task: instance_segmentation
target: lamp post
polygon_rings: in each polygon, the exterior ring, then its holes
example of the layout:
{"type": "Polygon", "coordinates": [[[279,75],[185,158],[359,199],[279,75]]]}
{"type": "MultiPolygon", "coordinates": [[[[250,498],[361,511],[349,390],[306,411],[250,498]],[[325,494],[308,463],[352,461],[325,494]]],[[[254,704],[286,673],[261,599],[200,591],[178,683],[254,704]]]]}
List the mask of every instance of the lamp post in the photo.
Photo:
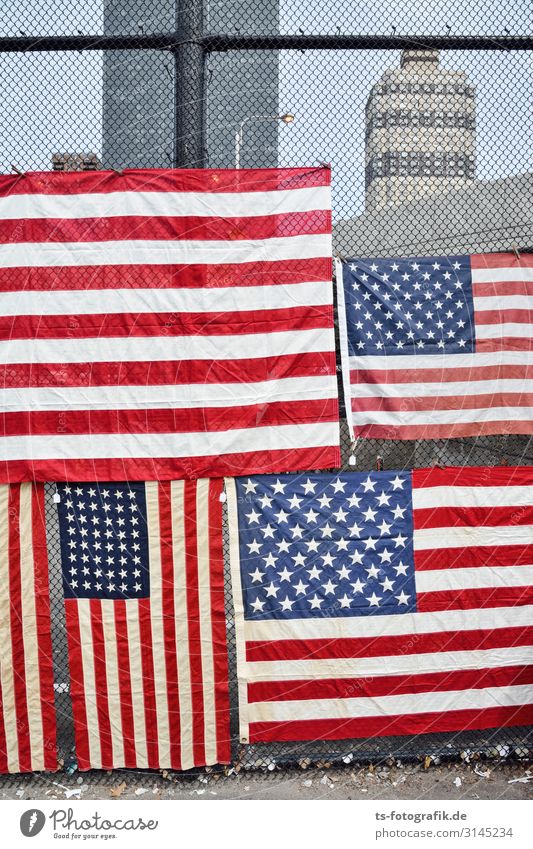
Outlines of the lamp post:
{"type": "Polygon", "coordinates": [[[254,121],[280,121],[286,124],[290,124],[294,122],[295,116],[289,112],[283,115],[253,115],[241,121],[237,128],[235,135],[235,168],[240,170],[240,158],[243,139],[243,133],[245,124],[254,121]]]}

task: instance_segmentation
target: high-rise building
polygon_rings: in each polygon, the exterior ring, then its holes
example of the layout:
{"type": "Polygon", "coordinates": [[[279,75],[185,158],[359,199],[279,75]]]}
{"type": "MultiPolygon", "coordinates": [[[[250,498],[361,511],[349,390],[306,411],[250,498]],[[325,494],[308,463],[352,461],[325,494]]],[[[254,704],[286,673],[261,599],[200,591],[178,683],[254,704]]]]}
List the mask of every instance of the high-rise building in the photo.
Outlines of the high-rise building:
{"type": "MultiPolygon", "coordinates": [[[[105,51],[103,62],[103,167],[171,167],[173,162],[175,90],[173,54],[163,50],[126,51],[105,51]]],[[[235,160],[235,133],[241,121],[256,115],[276,115],[278,111],[278,57],[276,51],[230,51],[225,53],[210,53],[206,62],[205,147],[204,164],[213,167],[233,167],[235,160]]],[[[180,0],[104,0],[104,27],[107,34],[172,32],[179,26],[180,0]]],[[[215,0],[204,4],[204,31],[212,33],[277,33],[279,25],[279,0],[215,0]]],[[[241,151],[241,167],[275,167],[277,162],[278,123],[274,121],[250,121],[246,126],[241,151]]]]}
{"type": "Polygon", "coordinates": [[[464,72],[447,70],[440,66],[438,50],[403,50],[400,67],[386,71],[370,92],[366,108],[365,179],[366,191],[366,207],[368,211],[416,200],[425,196],[463,188],[475,179],[475,91],[464,72]]]}

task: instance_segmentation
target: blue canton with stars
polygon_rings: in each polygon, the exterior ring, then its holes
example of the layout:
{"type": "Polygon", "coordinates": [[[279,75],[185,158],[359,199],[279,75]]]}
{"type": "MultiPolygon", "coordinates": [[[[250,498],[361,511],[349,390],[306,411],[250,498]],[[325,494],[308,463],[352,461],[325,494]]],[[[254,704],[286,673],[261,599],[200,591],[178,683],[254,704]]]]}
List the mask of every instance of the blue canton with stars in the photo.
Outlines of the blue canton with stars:
{"type": "Polygon", "coordinates": [[[59,502],[58,507],[62,569],[65,598],[126,599],[149,597],[149,553],[145,489],[143,483],[83,484],[58,484],[59,502]]]}
{"type": "Polygon", "coordinates": [[[412,486],[410,472],[359,473],[264,476],[236,479],[237,491],[240,558],[245,614],[246,619],[285,619],[325,617],[364,616],[416,611],[416,597],[413,552],[412,486]]]}
{"type": "Polygon", "coordinates": [[[402,259],[350,259],[342,262],[349,351],[350,356],[381,355],[472,353],[475,349],[475,332],[470,260],[468,256],[451,256],[402,259]]]}

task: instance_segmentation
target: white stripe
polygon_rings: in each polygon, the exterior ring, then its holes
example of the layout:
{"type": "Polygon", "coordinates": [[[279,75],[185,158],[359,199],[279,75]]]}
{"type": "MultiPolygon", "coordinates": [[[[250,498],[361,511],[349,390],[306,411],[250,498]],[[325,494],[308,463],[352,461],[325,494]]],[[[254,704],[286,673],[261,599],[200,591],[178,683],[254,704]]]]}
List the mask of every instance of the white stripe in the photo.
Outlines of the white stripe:
{"type": "Polygon", "coordinates": [[[533,626],[533,604],[516,607],[485,608],[474,610],[447,610],[424,613],[408,613],[385,616],[318,618],[283,620],[244,621],[245,641],[267,642],[273,640],[288,640],[362,638],[367,638],[406,635],[413,636],[419,634],[479,630],[498,630],[508,628],[533,626]]]}
{"type": "Polygon", "coordinates": [[[526,353],[525,351],[501,351],[480,353],[429,355],[420,354],[402,355],[366,356],[350,357],[350,369],[357,370],[379,370],[392,371],[402,369],[408,369],[412,371],[419,369],[433,369],[437,372],[447,369],[466,368],[500,365],[524,365],[526,353]]]}
{"type": "Polygon", "coordinates": [[[180,727],[181,769],[188,769],[194,767],[193,734],[193,715],[191,682],[189,632],[188,624],[189,618],[187,600],[187,578],[186,574],[184,482],[180,481],[171,481],[171,510],[173,535],[174,599],[177,661],[180,711],[180,727]]]}
{"type": "Polygon", "coordinates": [[[53,459],[132,458],[143,458],[203,457],[239,453],[243,451],[291,450],[339,445],[339,426],[338,421],[297,425],[288,425],[269,427],[258,427],[209,432],[114,434],[82,434],[73,436],[62,434],[38,436],[34,435],[3,437],[0,443],[0,460],[32,459],[37,460],[53,459]]]}
{"type": "Polygon", "coordinates": [[[74,338],[5,340],[0,342],[0,364],[31,363],[44,363],[113,362],[247,359],[254,357],[334,351],[334,330],[317,328],[310,330],[249,334],[206,336],[102,338],[78,339],[74,338]]]}
{"type": "Polygon", "coordinates": [[[396,383],[370,384],[356,383],[352,384],[351,393],[352,398],[359,399],[365,397],[388,398],[406,398],[407,405],[412,398],[452,396],[473,396],[485,394],[493,394],[496,388],[498,392],[503,392],[523,394],[533,391],[533,381],[524,378],[518,379],[500,379],[496,381],[492,378],[485,381],[475,381],[406,383],[408,384],[396,383]]]}
{"type": "Polygon", "coordinates": [[[199,599],[199,619],[201,646],[204,722],[205,758],[207,766],[217,763],[216,703],[215,696],[215,682],[211,609],[210,551],[209,496],[209,479],[200,479],[196,482],[197,554],[197,566],[199,599]]]}
{"type": "Polygon", "coordinates": [[[460,591],[466,589],[492,588],[496,590],[508,587],[518,587],[533,586],[533,566],[520,566],[516,567],[484,567],[450,568],[443,570],[422,570],[416,573],[416,586],[417,592],[428,592],[452,590],[460,591]]]}
{"type": "Polygon", "coordinates": [[[313,281],[286,285],[254,286],[215,286],[211,288],[117,289],[30,291],[0,292],[0,316],[42,316],[46,315],[69,316],[98,314],[135,313],[147,314],[156,313],[198,313],[211,312],[238,313],[243,311],[276,310],[305,306],[331,305],[332,301],[332,287],[330,281],[313,281]]]}
{"type": "Polygon", "coordinates": [[[469,408],[461,408],[459,398],[457,409],[443,410],[439,409],[424,411],[415,410],[381,411],[356,410],[352,412],[354,424],[386,424],[407,426],[465,423],[515,420],[528,421],[533,420],[533,407],[513,405],[513,407],[469,408]]]}
{"type": "Polygon", "coordinates": [[[491,282],[524,281],[533,281],[533,267],[515,267],[485,268],[472,268],[472,283],[491,282]]]}
{"type": "MultiPolygon", "coordinates": [[[[342,263],[340,259],[335,259],[335,285],[337,297],[337,305],[341,367],[342,384],[345,407],[348,412],[351,408],[350,400],[351,393],[350,384],[349,348],[347,322],[347,316],[345,302],[344,284],[342,263]]],[[[352,416],[348,413],[347,420],[350,439],[354,441],[354,433],[353,420],[352,416]]]]}
{"type": "Polygon", "coordinates": [[[125,767],[124,740],[121,706],[122,699],[119,679],[116,629],[115,622],[115,601],[108,599],[101,599],[102,623],[105,650],[108,715],[110,726],[113,757],[112,762],[114,768],[125,767]]]}
{"type": "Polygon", "coordinates": [[[533,545],[533,525],[501,526],[490,527],[486,526],[466,527],[430,528],[414,531],[414,545],[415,551],[434,549],[474,546],[496,547],[510,545],[533,545]]]}
{"type": "Polygon", "coordinates": [[[170,735],[166,671],[162,576],[161,555],[161,536],[159,514],[159,495],[157,482],[147,482],[145,485],[147,516],[150,572],[150,618],[154,672],[154,691],[156,708],[158,763],[158,768],[171,767],[170,744],[170,735]]]}
{"type": "MultiPolygon", "coordinates": [[[[462,486],[459,479],[457,485],[429,487],[413,487],[412,498],[414,510],[438,507],[510,507],[529,506],[533,505],[533,468],[531,472],[532,485],[506,486],[491,485],[483,486],[462,486]]],[[[487,475],[490,477],[490,468],[487,475]]]]}
{"type": "Polygon", "coordinates": [[[15,703],[14,670],[12,647],[11,620],[9,534],[9,485],[0,485],[0,680],[2,695],[2,714],[6,745],[7,767],[11,774],[19,771],[19,757],[17,727],[17,719],[15,703]]]}
{"type": "Polygon", "coordinates": [[[452,672],[460,670],[481,669],[533,664],[533,649],[528,646],[519,646],[484,650],[444,651],[410,654],[372,657],[287,660],[248,662],[245,667],[247,682],[255,682],[317,680],[347,678],[369,678],[393,675],[415,675],[436,672],[452,672]]]}
{"type": "Polygon", "coordinates": [[[495,707],[516,706],[533,703],[533,688],[529,685],[514,686],[441,692],[442,691],[370,698],[295,700],[280,702],[251,703],[248,707],[251,722],[286,722],[294,720],[333,719],[345,719],[376,716],[393,716],[426,713],[444,713],[448,711],[485,709],[495,707]]]}
{"type": "MultiPolygon", "coordinates": [[[[33,547],[32,510],[32,484],[27,482],[20,485],[20,510],[19,514],[20,530],[20,566],[22,633],[24,649],[24,676],[32,770],[44,770],[44,733],[42,717],[38,639],[38,629],[36,605],[36,593],[42,593],[44,588],[35,586],[35,571],[33,547]]],[[[44,663],[52,662],[50,658],[45,658],[44,663]]],[[[20,670],[15,670],[16,674],[20,674],[20,670]]]]}
{"type": "Polygon", "coordinates": [[[183,409],[251,405],[284,401],[295,401],[332,398],[337,398],[336,375],[324,376],[297,377],[250,383],[219,383],[123,386],[63,387],[0,388],[0,408],[6,412],[40,410],[59,411],[97,409],[111,410],[154,409],[183,409]]]}
{"type": "MultiPolygon", "coordinates": [[[[530,338],[533,334],[533,325],[528,321],[522,323],[512,322],[508,323],[488,324],[476,324],[476,337],[478,340],[485,339],[503,339],[507,337],[514,338],[530,338]]],[[[526,358],[526,353],[523,358],[526,358]]]]}
{"type": "Polygon", "coordinates": [[[504,314],[506,310],[513,309],[533,309],[533,298],[526,295],[500,295],[496,296],[477,296],[473,298],[475,313],[486,311],[495,311],[504,314]]]}
{"type": "Polygon", "coordinates": [[[132,699],[133,729],[133,734],[136,762],[136,767],[141,769],[148,768],[146,717],[146,711],[144,697],[142,656],[143,644],[140,628],[139,600],[130,600],[125,605],[126,615],[127,635],[130,669],[130,679],[132,699]]]}
{"type": "Polygon", "coordinates": [[[90,604],[90,599],[80,599],[76,601],[68,599],[66,604],[76,604],[78,613],[80,641],[80,649],[83,679],[83,686],[89,755],[89,761],[91,768],[102,769],[102,757],[100,733],[96,695],[100,690],[103,683],[96,680],[95,671],[90,604]]]}
{"type": "Polygon", "coordinates": [[[248,192],[193,192],[121,191],[83,194],[21,194],[0,198],[0,219],[69,219],[118,217],[127,216],[158,217],[182,217],[189,216],[212,217],[241,217],[279,215],[291,212],[305,212],[331,208],[330,187],[324,187],[248,192]]]}
{"type": "Polygon", "coordinates": [[[331,256],[331,234],[317,234],[249,240],[138,240],[91,242],[8,243],[0,245],[0,267],[7,268],[77,267],[147,265],[205,265],[236,264],[265,261],[302,260],[310,258],[325,258],[331,256]]]}

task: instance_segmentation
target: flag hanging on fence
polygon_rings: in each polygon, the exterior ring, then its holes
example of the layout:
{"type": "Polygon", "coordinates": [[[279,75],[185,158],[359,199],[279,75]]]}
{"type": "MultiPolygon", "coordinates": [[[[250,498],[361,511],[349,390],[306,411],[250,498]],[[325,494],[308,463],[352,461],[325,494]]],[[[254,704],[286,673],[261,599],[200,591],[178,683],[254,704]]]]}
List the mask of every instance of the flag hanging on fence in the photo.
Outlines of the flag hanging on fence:
{"type": "Polygon", "coordinates": [[[252,477],[227,482],[238,663],[241,742],[355,738],[530,725],[533,715],[533,468],[428,468],[411,472],[384,472],[252,477]]]}
{"type": "Polygon", "coordinates": [[[230,760],[228,677],[223,582],[221,481],[202,481],[61,485],[58,509],[76,748],[79,768],[159,768],[186,769],[230,760]]]}
{"type": "Polygon", "coordinates": [[[326,168],[233,171],[187,170],[33,174],[0,177],[0,399],[0,480],[158,480],[330,467],[340,463],[332,292],[330,171],[326,168]]]}
{"type": "Polygon", "coordinates": [[[533,393],[529,382],[533,374],[532,342],[533,254],[488,254],[484,255],[399,259],[355,259],[337,263],[336,270],[345,401],[353,437],[396,439],[431,439],[508,433],[533,434],[533,393]]]}
{"type": "Polygon", "coordinates": [[[48,569],[44,508],[44,489],[42,485],[24,483],[0,487],[0,773],[19,773],[57,769],[57,761],[48,569]]]}

